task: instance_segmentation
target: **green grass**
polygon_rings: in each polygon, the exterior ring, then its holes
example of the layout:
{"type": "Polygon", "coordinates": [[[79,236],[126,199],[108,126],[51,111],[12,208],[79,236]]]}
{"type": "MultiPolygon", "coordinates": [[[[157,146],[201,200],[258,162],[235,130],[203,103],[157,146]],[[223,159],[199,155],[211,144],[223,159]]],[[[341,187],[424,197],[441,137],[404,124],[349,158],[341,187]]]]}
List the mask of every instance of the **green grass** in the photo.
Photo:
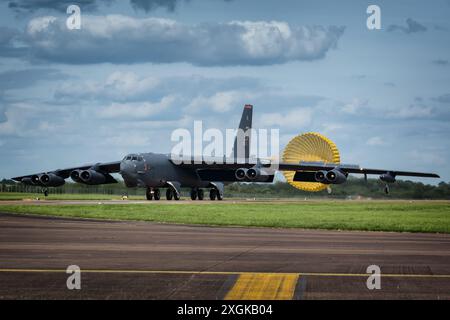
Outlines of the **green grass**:
{"type": "MultiPolygon", "coordinates": [[[[45,199],[46,200],[117,200],[121,199],[121,195],[96,194],[51,194],[45,198],[43,194],[36,193],[4,192],[0,192],[0,201],[14,200],[33,199],[40,198],[41,200],[45,199]]],[[[141,200],[145,199],[145,194],[140,196],[129,196],[129,199],[141,200]]]]}
{"type": "Polygon", "coordinates": [[[357,230],[412,232],[450,233],[450,202],[409,202],[405,201],[393,202],[375,202],[318,201],[312,202],[278,203],[256,203],[234,204],[230,202],[194,204],[160,203],[116,205],[112,204],[80,205],[0,205],[0,212],[23,213],[68,217],[92,218],[101,219],[149,221],[172,223],[214,225],[229,226],[251,226],[264,227],[357,230]]]}

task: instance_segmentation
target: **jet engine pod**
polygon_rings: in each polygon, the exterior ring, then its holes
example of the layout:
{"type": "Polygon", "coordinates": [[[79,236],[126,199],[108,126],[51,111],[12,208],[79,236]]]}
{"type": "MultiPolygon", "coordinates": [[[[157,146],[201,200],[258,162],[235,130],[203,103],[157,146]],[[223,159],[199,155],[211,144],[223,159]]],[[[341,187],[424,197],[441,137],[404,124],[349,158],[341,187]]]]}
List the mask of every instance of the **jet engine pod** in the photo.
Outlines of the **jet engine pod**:
{"type": "Polygon", "coordinates": [[[235,171],[235,176],[237,180],[241,181],[245,179],[247,171],[248,170],[244,168],[240,168],[235,171]]]}
{"type": "Polygon", "coordinates": [[[31,181],[33,185],[41,185],[40,178],[41,175],[34,175],[32,176],[31,177],[31,181]]]}
{"type": "MultiPolygon", "coordinates": [[[[302,161],[334,163],[340,163],[340,157],[339,152],[335,144],[330,140],[324,136],[318,133],[306,133],[294,137],[288,144],[284,150],[282,159],[283,158],[283,162],[298,163],[302,161]]],[[[327,188],[327,184],[319,182],[293,181],[296,171],[284,171],[283,173],[288,183],[301,190],[315,192],[323,190],[327,188]]]]}
{"type": "Polygon", "coordinates": [[[61,177],[53,173],[48,173],[50,174],[44,174],[40,176],[40,181],[44,186],[51,187],[56,187],[61,186],[65,184],[65,180],[61,177]]]}
{"type": "Polygon", "coordinates": [[[75,170],[70,173],[70,175],[71,179],[75,182],[79,183],[83,183],[83,182],[80,177],[81,170],[75,170]]]}
{"type": "Polygon", "coordinates": [[[335,184],[341,184],[347,181],[347,177],[343,172],[338,169],[334,169],[329,171],[326,174],[326,179],[328,183],[335,184]]]}
{"type": "Polygon", "coordinates": [[[380,175],[380,180],[387,183],[394,183],[396,181],[395,176],[392,172],[387,172],[387,173],[380,175]]]}
{"type": "Polygon", "coordinates": [[[92,169],[88,169],[81,172],[79,176],[83,183],[91,185],[96,185],[104,183],[106,179],[105,175],[99,172],[92,169]]]}
{"type": "Polygon", "coordinates": [[[327,172],[325,171],[317,171],[315,174],[315,179],[316,181],[321,183],[325,183],[327,178],[326,177],[327,172]]]}
{"type": "Polygon", "coordinates": [[[258,177],[260,176],[260,170],[256,168],[252,168],[248,169],[246,173],[246,177],[250,180],[254,180],[258,177]]]}

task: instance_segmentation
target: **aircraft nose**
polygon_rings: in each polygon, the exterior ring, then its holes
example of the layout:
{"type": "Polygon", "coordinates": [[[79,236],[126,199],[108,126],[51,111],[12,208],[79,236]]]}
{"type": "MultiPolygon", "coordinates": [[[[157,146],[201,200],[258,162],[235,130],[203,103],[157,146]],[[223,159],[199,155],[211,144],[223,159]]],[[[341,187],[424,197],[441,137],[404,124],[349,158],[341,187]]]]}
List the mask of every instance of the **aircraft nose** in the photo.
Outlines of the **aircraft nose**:
{"type": "Polygon", "coordinates": [[[120,174],[131,174],[135,172],[135,167],[132,163],[131,161],[125,160],[120,163],[120,174]]]}

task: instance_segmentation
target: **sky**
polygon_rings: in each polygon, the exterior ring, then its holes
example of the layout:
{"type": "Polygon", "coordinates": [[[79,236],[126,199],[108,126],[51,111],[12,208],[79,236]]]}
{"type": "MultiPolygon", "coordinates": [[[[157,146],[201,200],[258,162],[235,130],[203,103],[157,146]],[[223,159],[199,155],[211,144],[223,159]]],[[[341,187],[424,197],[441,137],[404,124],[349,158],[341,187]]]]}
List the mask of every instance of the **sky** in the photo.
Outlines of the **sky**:
{"type": "MultiPolygon", "coordinates": [[[[245,103],[254,104],[254,128],[280,129],[280,148],[284,147],[294,135],[306,132],[320,132],[336,143],[343,163],[352,163],[367,167],[440,173],[443,181],[450,182],[450,1],[318,0],[313,1],[293,0],[84,0],[80,1],[26,0],[0,0],[0,179],[89,163],[120,160],[129,152],[158,152],[169,153],[174,144],[170,139],[172,131],[181,127],[192,131],[194,120],[202,120],[204,128],[236,128],[245,103]],[[381,30],[369,30],[366,25],[368,5],[378,5],[381,11],[381,30]],[[81,29],[69,29],[65,23],[69,16],[65,11],[70,4],[77,4],[81,11],[81,29]]],[[[440,182],[430,179],[418,180],[428,183],[440,182]]]]}

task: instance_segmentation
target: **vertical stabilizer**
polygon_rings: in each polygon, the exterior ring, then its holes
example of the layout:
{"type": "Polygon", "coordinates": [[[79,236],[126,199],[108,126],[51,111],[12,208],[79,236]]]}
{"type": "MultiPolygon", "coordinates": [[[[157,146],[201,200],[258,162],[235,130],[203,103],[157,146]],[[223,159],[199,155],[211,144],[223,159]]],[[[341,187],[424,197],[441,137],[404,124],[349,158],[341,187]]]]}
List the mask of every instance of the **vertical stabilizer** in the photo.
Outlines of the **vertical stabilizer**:
{"type": "Polygon", "coordinates": [[[239,158],[243,158],[248,159],[250,155],[251,130],[252,126],[252,120],[253,106],[247,103],[244,107],[237,134],[234,143],[232,154],[231,156],[235,158],[235,159],[239,158]]]}

